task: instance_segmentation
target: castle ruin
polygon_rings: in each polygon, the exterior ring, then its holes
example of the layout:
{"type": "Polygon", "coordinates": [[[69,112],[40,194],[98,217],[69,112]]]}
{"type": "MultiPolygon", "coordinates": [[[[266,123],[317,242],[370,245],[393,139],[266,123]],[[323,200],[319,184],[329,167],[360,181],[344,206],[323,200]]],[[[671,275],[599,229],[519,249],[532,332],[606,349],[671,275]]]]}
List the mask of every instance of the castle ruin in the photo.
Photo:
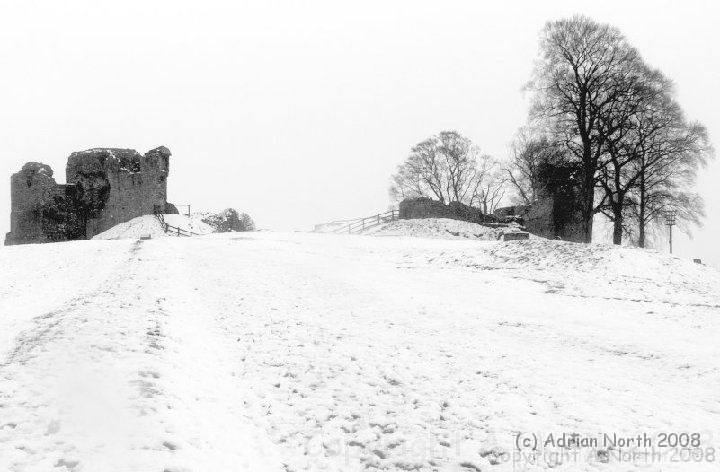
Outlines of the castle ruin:
{"type": "Polygon", "coordinates": [[[47,165],[35,162],[26,163],[21,171],[11,176],[11,232],[6,235],[5,245],[52,242],[82,239],[88,239],[119,224],[140,216],[157,212],[177,213],[176,208],[167,202],[167,182],[171,152],[166,147],[161,146],[142,155],[132,149],[98,148],[73,153],[69,156],[66,169],[66,185],[57,184],[53,176],[53,170],[47,165]]]}
{"type": "Polygon", "coordinates": [[[536,235],[549,239],[557,239],[575,242],[583,242],[581,203],[577,181],[577,169],[571,165],[560,165],[547,163],[540,166],[534,188],[535,200],[530,204],[498,208],[491,214],[485,214],[478,208],[456,202],[447,204],[425,197],[406,199],[399,204],[399,219],[432,218],[449,218],[481,224],[506,224],[510,222],[520,223],[524,229],[536,235]]]}

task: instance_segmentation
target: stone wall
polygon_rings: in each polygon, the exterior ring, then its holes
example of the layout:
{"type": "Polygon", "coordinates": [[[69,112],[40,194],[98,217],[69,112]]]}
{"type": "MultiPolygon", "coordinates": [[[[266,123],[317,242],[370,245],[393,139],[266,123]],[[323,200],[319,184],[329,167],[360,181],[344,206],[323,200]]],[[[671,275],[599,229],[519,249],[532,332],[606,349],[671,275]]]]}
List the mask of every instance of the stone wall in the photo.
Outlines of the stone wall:
{"type": "Polygon", "coordinates": [[[545,238],[579,242],[583,242],[578,192],[570,169],[555,167],[545,169],[543,185],[535,191],[539,198],[531,205],[520,205],[498,208],[490,215],[485,215],[477,208],[457,203],[445,204],[429,198],[404,199],[399,206],[399,218],[404,219],[431,218],[448,218],[488,225],[505,224],[513,222],[519,223],[529,232],[545,238]]]}
{"type": "Polygon", "coordinates": [[[52,242],[75,238],[82,233],[80,222],[73,214],[74,187],[70,185],[58,185],[53,177],[53,171],[49,166],[40,163],[31,162],[24,165],[21,171],[11,176],[11,231],[6,238],[6,245],[30,242],[52,242]]]}
{"type": "Polygon", "coordinates": [[[100,148],[74,153],[69,157],[66,170],[67,185],[58,185],[49,166],[38,163],[27,163],[11,180],[11,232],[7,235],[5,244],[37,243],[78,239],[87,239],[116,225],[145,214],[152,214],[156,208],[164,209],[172,206],[167,203],[167,179],[169,172],[170,151],[163,146],[150,151],[143,156],[133,150],[127,149],[100,148]]]}
{"type": "Polygon", "coordinates": [[[169,173],[169,158],[171,154],[167,148],[161,147],[150,151],[143,156],[131,149],[93,149],[71,154],[67,166],[67,181],[75,183],[77,187],[78,202],[81,213],[86,220],[86,235],[88,239],[116,225],[145,214],[152,214],[157,204],[163,210],[167,203],[167,177],[169,173]]]}
{"type": "Polygon", "coordinates": [[[575,171],[573,167],[546,164],[539,173],[537,187],[535,191],[537,198],[531,205],[522,205],[499,208],[494,212],[495,217],[506,218],[515,217],[524,226],[526,230],[536,235],[550,239],[557,239],[576,242],[583,242],[584,238],[581,228],[582,219],[580,205],[579,190],[576,184],[575,171]]]}
{"type": "Polygon", "coordinates": [[[446,218],[479,223],[491,223],[497,220],[491,215],[485,215],[477,208],[458,203],[452,203],[447,205],[435,200],[427,198],[404,199],[399,205],[399,219],[406,219],[433,218],[446,218]]]}

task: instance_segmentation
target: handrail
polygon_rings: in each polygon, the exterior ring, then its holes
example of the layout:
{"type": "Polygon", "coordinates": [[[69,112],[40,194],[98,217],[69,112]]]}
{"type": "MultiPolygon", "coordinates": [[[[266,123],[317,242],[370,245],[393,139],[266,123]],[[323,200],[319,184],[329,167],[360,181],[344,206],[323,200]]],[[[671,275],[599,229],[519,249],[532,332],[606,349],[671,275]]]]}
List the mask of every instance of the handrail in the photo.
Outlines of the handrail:
{"type": "Polygon", "coordinates": [[[384,213],[381,213],[366,217],[352,220],[347,224],[335,230],[334,233],[350,233],[362,231],[379,225],[389,221],[394,221],[399,218],[399,211],[394,209],[384,213]]]}

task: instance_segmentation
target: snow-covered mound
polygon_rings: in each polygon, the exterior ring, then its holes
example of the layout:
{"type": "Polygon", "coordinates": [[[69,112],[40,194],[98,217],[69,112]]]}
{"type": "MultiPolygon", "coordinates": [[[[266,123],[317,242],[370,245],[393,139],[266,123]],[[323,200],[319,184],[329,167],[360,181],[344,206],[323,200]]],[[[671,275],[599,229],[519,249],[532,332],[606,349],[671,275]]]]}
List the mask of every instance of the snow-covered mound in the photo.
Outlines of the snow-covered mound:
{"type": "Polygon", "coordinates": [[[102,233],[96,235],[91,239],[98,240],[138,239],[148,234],[152,238],[158,238],[167,236],[163,227],[154,215],[145,215],[133,219],[127,222],[119,224],[102,233]]]}
{"type": "MultiPolygon", "coordinates": [[[[626,297],[641,301],[663,301],[670,304],[672,299],[690,301],[701,295],[720,294],[720,272],[713,268],[651,250],[602,244],[587,244],[548,240],[538,238],[527,241],[499,242],[469,250],[465,248],[428,254],[417,253],[413,256],[435,265],[463,267],[479,270],[494,270],[543,283],[552,291],[561,291],[568,294],[578,294],[608,297],[626,297]]],[[[696,301],[702,304],[715,302],[696,301]]]]}
{"type": "Polygon", "coordinates": [[[203,221],[205,217],[205,213],[194,213],[189,216],[181,214],[164,215],[165,222],[173,226],[201,235],[213,233],[215,230],[212,226],[203,221]]]}
{"type": "MultiPolygon", "coordinates": [[[[146,215],[132,219],[125,223],[118,224],[110,229],[91,238],[97,240],[138,239],[142,237],[149,236],[154,239],[174,235],[171,233],[166,233],[162,225],[154,215],[146,215]]],[[[170,225],[199,235],[208,234],[214,232],[213,228],[202,221],[202,215],[196,214],[191,216],[174,214],[164,215],[165,222],[170,225]]]]}
{"type": "Polygon", "coordinates": [[[653,250],[630,247],[622,247],[606,244],[586,244],[561,241],[555,241],[539,238],[531,241],[513,241],[498,245],[489,250],[489,254],[495,263],[507,267],[540,269],[562,273],[565,269],[600,275],[621,275],[665,280],[671,274],[693,277],[713,277],[718,271],[685,259],[670,256],[653,250]]]}
{"type": "Polygon", "coordinates": [[[504,233],[521,231],[519,225],[495,228],[488,226],[453,219],[439,218],[425,218],[423,219],[404,219],[382,224],[368,229],[360,234],[379,236],[404,236],[445,239],[461,239],[496,240],[504,233]]]}

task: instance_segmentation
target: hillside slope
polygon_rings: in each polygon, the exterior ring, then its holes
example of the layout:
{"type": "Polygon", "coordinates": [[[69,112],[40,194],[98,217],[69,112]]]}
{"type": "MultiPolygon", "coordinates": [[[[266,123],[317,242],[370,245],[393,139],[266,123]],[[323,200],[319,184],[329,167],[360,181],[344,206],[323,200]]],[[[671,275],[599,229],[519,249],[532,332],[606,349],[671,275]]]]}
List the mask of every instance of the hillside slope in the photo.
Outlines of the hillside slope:
{"type": "Polygon", "coordinates": [[[515,451],[517,436],[570,433],[632,436],[684,431],[702,433],[703,448],[720,447],[720,277],[715,270],[648,251],[537,240],[513,242],[287,233],[234,233],[143,241],[90,241],[0,248],[0,470],[17,471],[350,471],[365,470],[476,471],[552,470],[717,470],[717,461],[673,462],[670,454],[650,460],[624,459],[607,447],[580,451],[580,456],[549,455],[568,450],[548,447],[540,458],[515,451]]]}

